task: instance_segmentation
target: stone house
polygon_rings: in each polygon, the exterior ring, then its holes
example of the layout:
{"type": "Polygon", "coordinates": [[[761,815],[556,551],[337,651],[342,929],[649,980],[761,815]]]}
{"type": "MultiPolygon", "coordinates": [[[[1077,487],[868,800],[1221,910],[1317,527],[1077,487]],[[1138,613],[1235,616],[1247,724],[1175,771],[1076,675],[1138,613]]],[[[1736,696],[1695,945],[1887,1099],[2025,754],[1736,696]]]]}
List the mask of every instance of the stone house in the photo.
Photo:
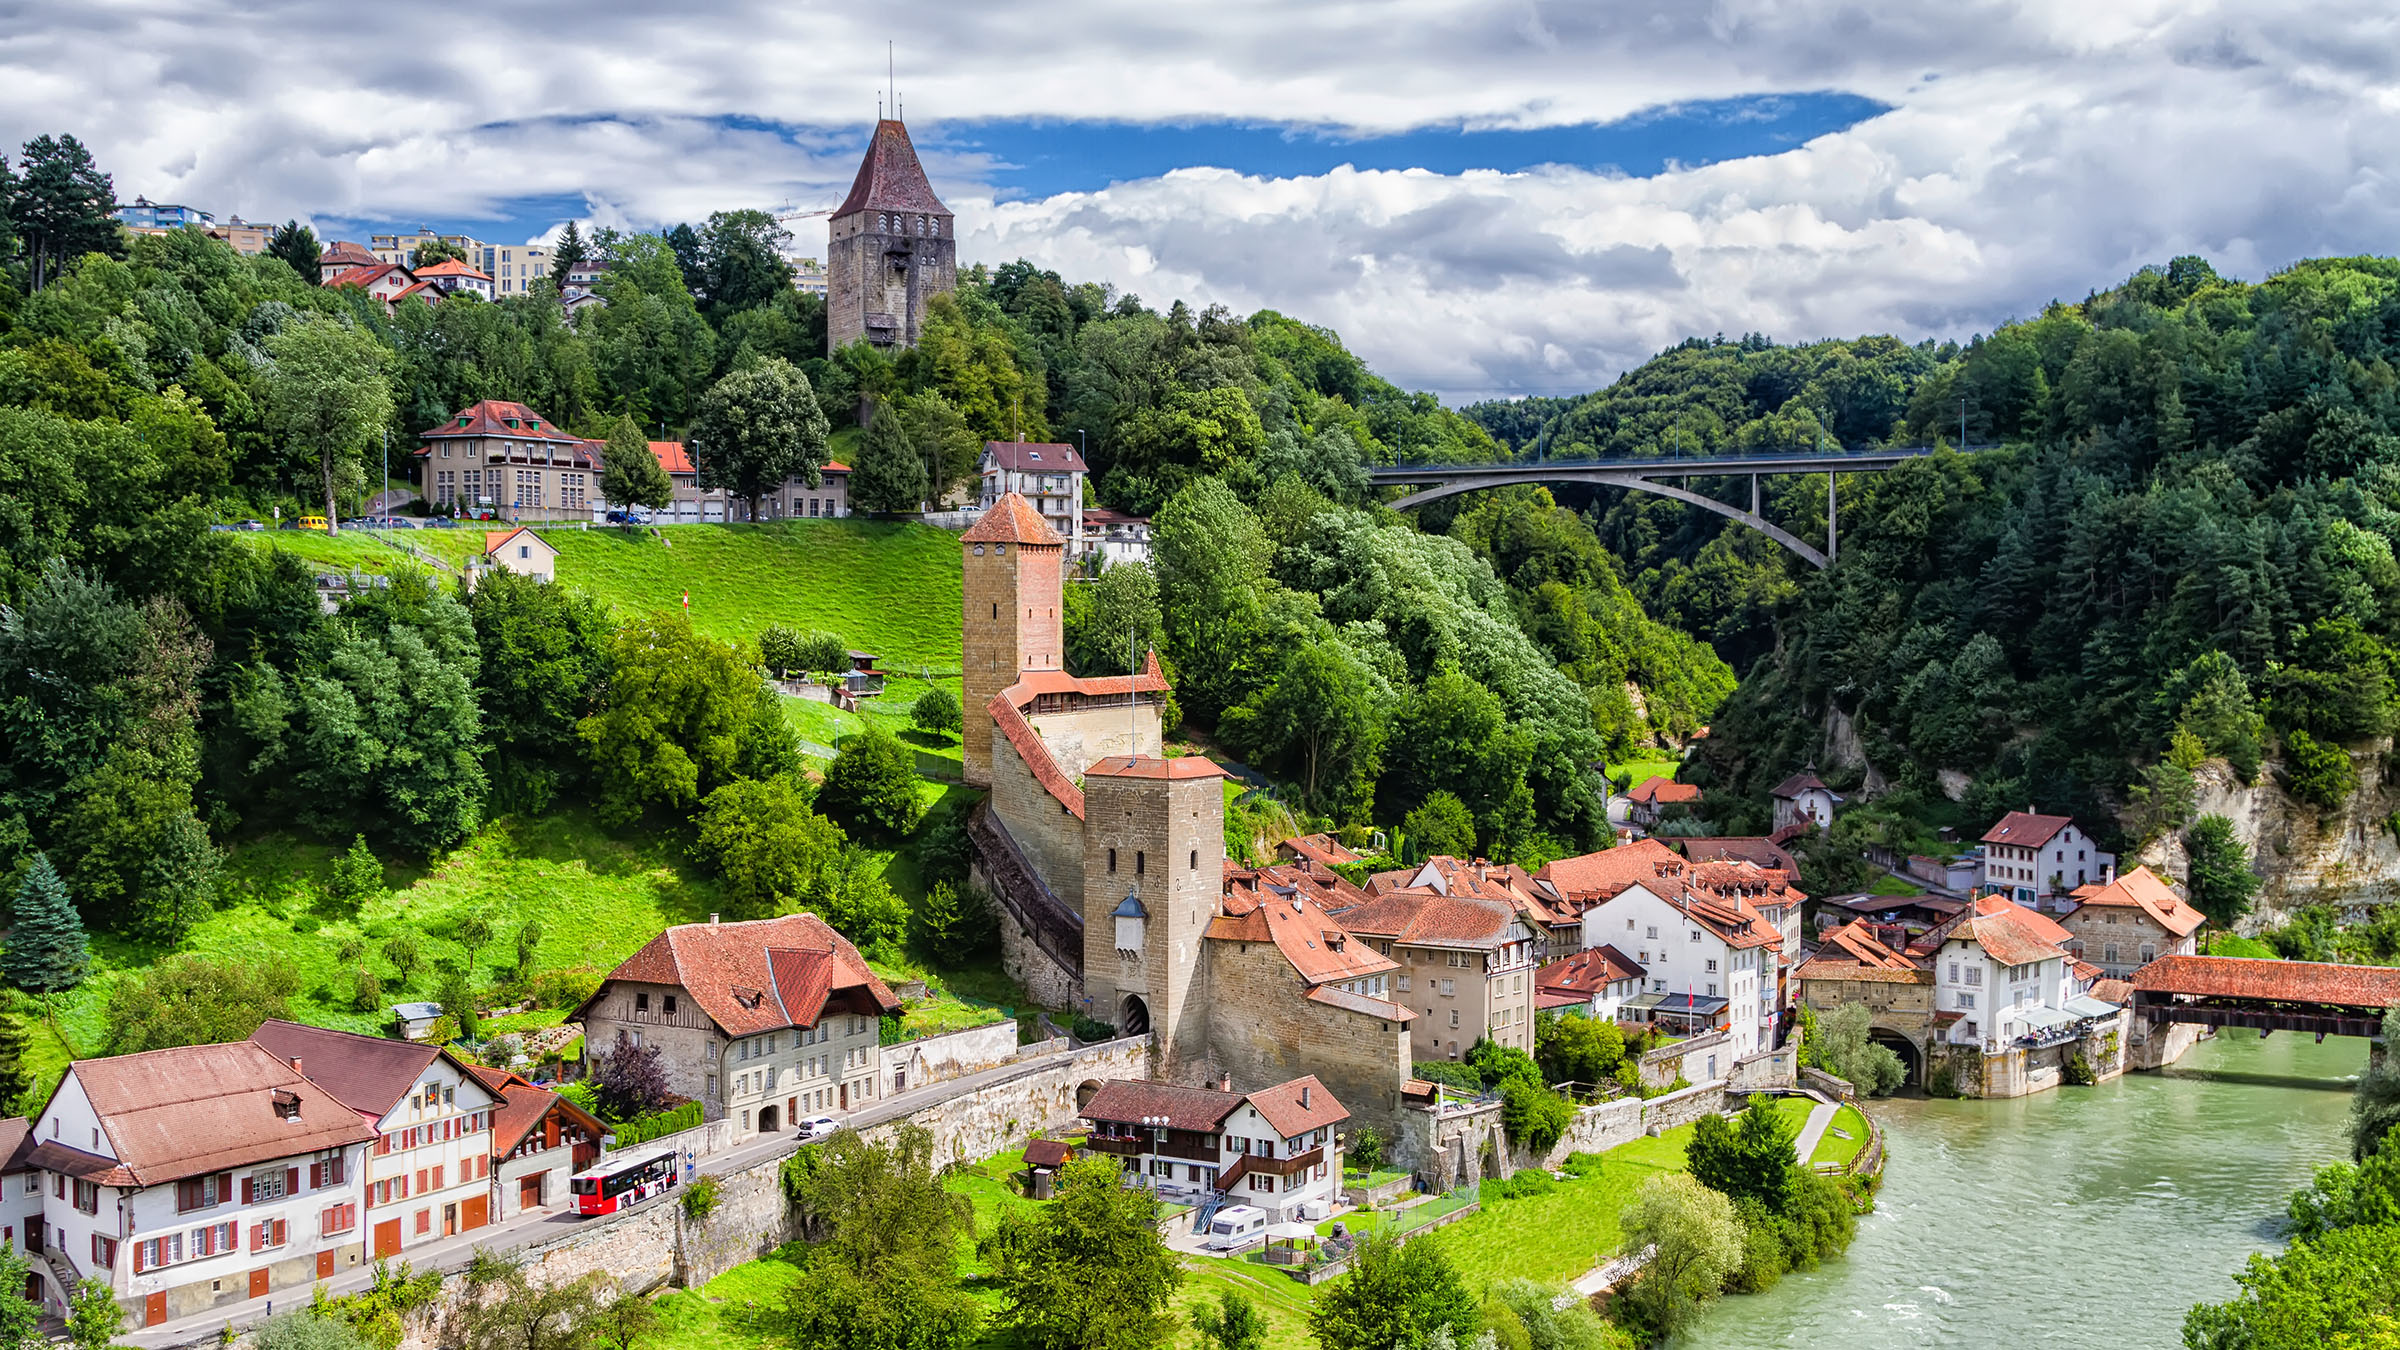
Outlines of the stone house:
{"type": "Polygon", "coordinates": [[[507,1070],[478,1066],[473,1071],[477,1079],[501,1100],[490,1129],[493,1184],[491,1202],[494,1215],[502,1221],[567,1202],[567,1180],[597,1160],[606,1129],[602,1122],[568,1099],[507,1070]]]}
{"type": "Polygon", "coordinates": [[[955,220],[933,191],[901,120],[879,119],[848,195],[830,216],[826,277],[828,354],[862,338],[878,347],[915,346],[932,298],[956,289],[955,220]]]}
{"type": "MultiPolygon", "coordinates": [[[[1922,1083],[1929,1046],[1937,1039],[1937,1017],[1934,970],[1906,953],[1906,930],[1860,918],[1827,933],[1815,953],[1795,970],[1792,981],[1798,1001],[1822,1014],[1850,1003],[1869,1008],[1871,1033],[1901,1056],[1911,1083],[1922,1083]]],[[[1939,1013],[1951,1023],[1960,1019],[1957,1014],[1939,1013]]]]}
{"type": "Polygon", "coordinates": [[[850,942],[812,913],[741,922],[678,925],[667,929],[614,969],[570,1019],[584,1024],[587,1060],[595,1066],[621,1036],[634,1045],[658,1048],[670,1090],[700,1102],[706,1119],[732,1119],[738,1138],[778,1132],[804,1116],[853,1109],[877,1097],[881,1066],[879,1021],[899,1013],[902,1005],[850,942]]]}
{"type": "Polygon", "coordinates": [[[600,499],[598,446],[571,435],[521,403],[488,399],[477,402],[419,436],[423,443],[415,453],[418,486],[429,503],[464,513],[481,510],[505,511],[517,519],[544,520],[588,519],[600,499]]]}
{"type": "Polygon", "coordinates": [[[499,1100],[464,1063],[442,1047],[362,1035],[269,1019],[253,1033],[252,1041],[293,1066],[367,1121],[377,1136],[362,1165],[361,1202],[375,1260],[401,1254],[405,1249],[485,1227],[492,1219],[490,1127],[499,1100]]]}
{"type": "Polygon", "coordinates": [[[2040,815],[2030,805],[2025,812],[2009,812],[1981,838],[1985,848],[1985,883],[2023,905],[2034,906],[2046,900],[2054,911],[2062,911],[2072,903],[2068,898],[2072,891],[2102,878],[2114,867],[2115,855],[2098,850],[2069,817],[2040,815]]]}
{"type": "Polygon", "coordinates": [[[2160,956],[2197,954],[2196,935],[2207,919],[2145,865],[2121,877],[2107,876],[2104,883],[2080,887],[2072,894],[2076,903],[2058,920],[2071,937],[2066,948],[2075,958],[2095,964],[2106,978],[2125,979],[2160,956]]]}
{"type": "Polygon", "coordinates": [[[558,550],[529,528],[521,526],[509,531],[486,531],[483,558],[485,566],[511,571],[546,584],[554,580],[558,550]]]}
{"type": "Polygon", "coordinates": [[[1392,998],[1422,1014],[1412,1021],[1412,1059],[1458,1059],[1480,1038],[1530,1052],[1533,1047],[1533,979],[1541,939],[1510,904],[1476,895],[1449,895],[1432,885],[1408,885],[1386,891],[1338,916],[1341,925],[1396,963],[1392,998]]]}
{"type": "Polygon", "coordinates": [[[1810,765],[1777,786],[1772,793],[1775,829],[1779,831],[1795,824],[1812,825],[1817,828],[1828,828],[1832,822],[1834,808],[1845,799],[1832,791],[1817,775],[1814,766],[1810,765]]]}
{"type": "Polygon", "coordinates": [[[1597,1020],[1616,1021],[1624,1004],[1644,992],[1647,976],[1645,969],[1612,945],[1578,951],[1541,967],[1536,975],[1537,1004],[1541,1011],[1579,1011],[1597,1020]]]}
{"type": "Polygon", "coordinates": [[[1171,1198],[1248,1205],[1265,1211],[1271,1223],[1328,1219],[1342,1189],[1342,1130],[1351,1113],[1312,1075],[1249,1094],[1159,1082],[1118,1080],[1104,1083],[1078,1114],[1093,1125],[1085,1149],[1118,1157],[1128,1177],[1171,1198]]]}
{"type": "Polygon", "coordinates": [[[284,1057],[247,1041],[75,1062],[33,1121],[24,1162],[41,1196],[39,1216],[26,1218],[26,1247],[38,1258],[31,1283],[47,1309],[59,1313],[82,1278],[108,1285],[136,1326],[147,1326],[352,1271],[361,1263],[361,1164],[376,1131],[358,1113],[284,1057]]]}

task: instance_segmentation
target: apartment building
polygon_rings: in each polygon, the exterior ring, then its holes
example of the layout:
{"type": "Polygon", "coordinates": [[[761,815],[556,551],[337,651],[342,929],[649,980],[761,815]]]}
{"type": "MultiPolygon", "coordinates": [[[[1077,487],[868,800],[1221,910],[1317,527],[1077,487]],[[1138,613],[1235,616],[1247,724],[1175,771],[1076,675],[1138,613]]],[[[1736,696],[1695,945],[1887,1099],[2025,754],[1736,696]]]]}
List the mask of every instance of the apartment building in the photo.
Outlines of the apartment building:
{"type": "Polygon", "coordinates": [[[498,299],[522,296],[532,290],[535,282],[550,275],[551,251],[548,246],[530,244],[508,245],[478,243],[470,251],[469,260],[491,280],[498,299]]]}
{"type": "Polygon", "coordinates": [[[483,399],[419,435],[423,443],[415,452],[420,488],[431,504],[461,511],[500,510],[520,520],[589,519],[599,501],[599,445],[570,435],[524,404],[483,399]]]}
{"type": "Polygon", "coordinates": [[[1248,1205],[1264,1210],[1271,1222],[1326,1219],[1341,1194],[1343,1127],[1351,1114],[1313,1074],[1245,1095],[1222,1083],[1216,1088],[1195,1088],[1150,1081],[1115,1080],[1103,1084],[1078,1115],[1093,1126],[1085,1148],[1119,1158],[1127,1176],[1170,1197],[1248,1205]]]}
{"type": "Polygon", "coordinates": [[[492,1217],[492,1147],[489,1133],[500,1098],[473,1075],[471,1068],[441,1047],[269,1020],[251,1038],[366,1119],[376,1139],[362,1166],[360,1199],[375,1259],[400,1255],[409,1247],[485,1227],[492,1217]]]}
{"type": "Polygon", "coordinates": [[[2112,873],[2115,855],[2099,850],[2069,817],[2041,815],[2031,805],[2024,812],[2008,812],[1982,837],[1986,858],[1985,881],[2020,904],[2034,906],[2046,898],[2055,912],[2070,907],[2069,893],[2112,873]]]}
{"type": "Polygon", "coordinates": [[[1048,525],[1066,542],[1066,556],[1075,558],[1083,553],[1084,488],[1088,466],[1074,446],[1058,443],[993,442],[986,443],[979,467],[979,507],[987,511],[1003,497],[1014,492],[1036,508],[1048,525]]]}
{"type": "Polygon", "coordinates": [[[1337,922],[1398,965],[1392,979],[1392,1000],[1421,1014],[1410,1021],[1413,1059],[1459,1059],[1480,1038],[1532,1052],[1535,973],[1542,939],[1509,903],[1476,895],[1446,894],[1432,883],[1381,889],[1365,903],[1337,913],[1337,922]]]}
{"type": "Polygon", "coordinates": [[[406,266],[411,264],[415,250],[425,244],[438,241],[447,244],[469,259],[479,259],[482,246],[479,241],[464,235],[444,235],[421,226],[417,231],[395,234],[371,235],[367,248],[376,260],[406,266]]]}
{"type": "Polygon", "coordinates": [[[877,1097],[881,1066],[879,1019],[900,1012],[899,999],[869,970],[855,946],[811,913],[742,922],[675,925],[660,934],[613,970],[597,991],[569,1018],[584,1024],[587,1053],[595,1062],[619,1041],[658,1048],[671,1091],[700,1101],[707,1119],[733,1119],[739,1136],[772,1134],[811,1114],[849,1110],[877,1097]]]}
{"type": "Polygon", "coordinates": [[[1631,884],[1583,910],[1584,948],[1614,947],[1644,971],[1648,989],[1620,1005],[1619,1017],[1629,1020],[1656,1020],[1688,1034],[1723,1027],[1735,1059],[1770,1047],[1777,1015],[1775,969],[1783,934],[1741,902],[1704,896],[1680,883],[1678,876],[1631,884]]]}
{"type": "Polygon", "coordinates": [[[353,1270],[361,1263],[362,1163],[376,1131],[329,1089],[308,1079],[291,1058],[253,1042],[163,1050],[73,1063],[33,1123],[24,1162],[41,1195],[39,1215],[26,1218],[26,1247],[38,1259],[32,1282],[46,1307],[61,1313],[72,1290],[86,1278],[109,1286],[136,1325],[152,1325],[353,1270]]]}

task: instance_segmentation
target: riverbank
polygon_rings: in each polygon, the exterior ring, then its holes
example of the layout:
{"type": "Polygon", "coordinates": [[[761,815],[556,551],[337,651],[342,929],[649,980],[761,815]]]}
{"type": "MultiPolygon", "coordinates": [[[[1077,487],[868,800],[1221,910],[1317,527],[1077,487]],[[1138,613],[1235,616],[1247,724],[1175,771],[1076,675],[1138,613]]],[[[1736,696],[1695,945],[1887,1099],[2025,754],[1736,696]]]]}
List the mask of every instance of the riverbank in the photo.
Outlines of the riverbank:
{"type": "Polygon", "coordinates": [[[1847,1258],[1787,1278],[1766,1295],[1724,1299],[1676,1343],[1681,1350],[1715,1350],[1840,1344],[1858,1350],[2048,1343],[2162,1347],[2178,1344],[2183,1314],[2194,1302],[2223,1300],[2250,1251],[2275,1247],[2285,1201],[2320,1165],[2346,1155],[2350,1080],[2366,1065],[2365,1042],[2228,1032],[2193,1049],[2177,1067],[2099,1085],[1994,1101],[1893,1100],[1873,1106],[1891,1153],[1874,1213],[1863,1217],[1847,1258]]]}

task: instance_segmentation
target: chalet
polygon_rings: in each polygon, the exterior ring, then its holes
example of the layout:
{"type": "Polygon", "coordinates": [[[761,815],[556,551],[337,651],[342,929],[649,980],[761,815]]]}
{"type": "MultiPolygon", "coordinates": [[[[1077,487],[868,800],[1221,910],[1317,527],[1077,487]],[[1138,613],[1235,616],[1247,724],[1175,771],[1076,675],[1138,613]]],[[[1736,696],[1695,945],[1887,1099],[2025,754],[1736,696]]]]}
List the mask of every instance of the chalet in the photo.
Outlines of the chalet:
{"type": "Polygon", "coordinates": [[[1078,1114],[1092,1126],[1084,1147],[1120,1158],[1129,1179],[1173,1198],[1249,1205],[1266,1211],[1272,1223],[1329,1219],[1342,1187],[1342,1128],[1351,1114],[1321,1082],[1311,1075],[1250,1094],[1126,1079],[1106,1082],[1078,1114]]]}
{"type": "Polygon", "coordinates": [[[480,1066],[473,1069],[474,1077],[501,1100],[488,1133],[492,1158],[492,1205],[494,1214],[504,1220],[566,1202],[568,1179],[597,1161],[606,1129],[603,1123],[570,1100],[511,1071],[480,1066]]]}

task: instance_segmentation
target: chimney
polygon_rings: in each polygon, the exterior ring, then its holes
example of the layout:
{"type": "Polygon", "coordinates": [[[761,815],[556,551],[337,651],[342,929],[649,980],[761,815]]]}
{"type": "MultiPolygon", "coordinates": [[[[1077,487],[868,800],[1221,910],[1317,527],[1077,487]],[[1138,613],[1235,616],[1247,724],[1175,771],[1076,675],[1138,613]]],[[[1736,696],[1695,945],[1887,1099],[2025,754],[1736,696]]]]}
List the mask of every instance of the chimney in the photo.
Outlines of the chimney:
{"type": "Polygon", "coordinates": [[[1310,1086],[1304,1084],[1301,1089],[1300,1096],[1300,1104],[1304,1110],[1310,1108],[1311,1102],[1312,1090],[1310,1086]]]}
{"type": "Polygon", "coordinates": [[[1217,1081],[1217,1090],[1221,1092],[1232,1092],[1232,1080],[1229,1073],[1221,1074],[1217,1081]]]}
{"type": "Polygon", "coordinates": [[[2113,885],[2117,878],[2116,864],[2112,861],[2104,866],[2104,873],[2103,886],[2113,885]]]}
{"type": "Polygon", "coordinates": [[[292,1056],[289,1061],[291,1067],[295,1073],[304,1073],[302,1057],[298,1056],[292,1056]]]}
{"type": "Polygon", "coordinates": [[[720,914],[716,912],[710,912],[708,921],[711,926],[717,926],[720,922],[720,914]]]}

